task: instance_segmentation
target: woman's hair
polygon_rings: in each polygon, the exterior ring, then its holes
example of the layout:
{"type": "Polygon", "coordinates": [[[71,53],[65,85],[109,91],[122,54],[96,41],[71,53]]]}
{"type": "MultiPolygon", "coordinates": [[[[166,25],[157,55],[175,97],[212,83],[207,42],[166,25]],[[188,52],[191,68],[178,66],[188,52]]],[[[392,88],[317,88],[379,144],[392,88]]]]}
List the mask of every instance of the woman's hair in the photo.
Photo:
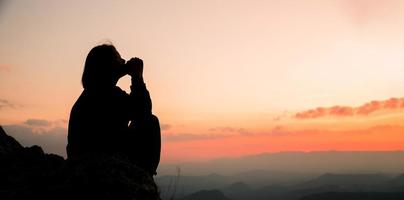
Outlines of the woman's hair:
{"type": "Polygon", "coordinates": [[[117,51],[113,45],[109,44],[102,44],[91,49],[91,50],[87,56],[82,77],[82,84],[84,89],[91,88],[95,88],[100,86],[107,85],[111,83],[113,79],[113,65],[116,61],[117,51]]]}

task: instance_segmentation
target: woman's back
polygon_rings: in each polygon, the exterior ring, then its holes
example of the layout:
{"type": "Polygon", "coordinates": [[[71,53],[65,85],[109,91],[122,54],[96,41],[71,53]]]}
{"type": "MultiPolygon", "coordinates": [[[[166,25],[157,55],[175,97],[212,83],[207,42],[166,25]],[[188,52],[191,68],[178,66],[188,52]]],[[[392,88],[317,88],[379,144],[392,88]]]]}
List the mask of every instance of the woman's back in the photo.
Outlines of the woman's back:
{"type": "Polygon", "coordinates": [[[127,132],[129,120],[130,120],[127,105],[125,105],[127,94],[116,86],[108,90],[98,91],[84,90],[74,105],[71,111],[69,124],[67,153],[69,158],[91,153],[117,153],[119,149],[120,138],[127,132]]]}

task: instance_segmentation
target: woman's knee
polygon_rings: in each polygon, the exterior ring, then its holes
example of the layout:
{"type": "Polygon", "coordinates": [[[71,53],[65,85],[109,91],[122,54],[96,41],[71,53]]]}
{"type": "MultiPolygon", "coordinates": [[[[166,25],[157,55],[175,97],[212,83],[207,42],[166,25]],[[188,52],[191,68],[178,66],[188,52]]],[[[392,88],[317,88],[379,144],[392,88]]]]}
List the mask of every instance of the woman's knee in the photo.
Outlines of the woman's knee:
{"type": "Polygon", "coordinates": [[[159,120],[158,117],[152,114],[151,117],[151,121],[155,123],[159,124],[159,120]]]}

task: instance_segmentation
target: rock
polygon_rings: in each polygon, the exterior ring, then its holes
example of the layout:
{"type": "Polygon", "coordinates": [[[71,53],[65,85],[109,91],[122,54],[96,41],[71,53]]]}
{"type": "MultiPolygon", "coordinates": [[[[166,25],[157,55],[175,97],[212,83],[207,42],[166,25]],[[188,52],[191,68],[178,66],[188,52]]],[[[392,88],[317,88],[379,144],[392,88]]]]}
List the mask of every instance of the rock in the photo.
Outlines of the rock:
{"type": "Polygon", "coordinates": [[[97,199],[105,200],[114,199],[126,199],[131,200],[140,199],[151,200],[160,199],[157,187],[151,175],[140,168],[131,163],[124,157],[116,155],[100,155],[82,158],[79,160],[65,160],[60,156],[53,154],[45,154],[40,146],[34,146],[25,148],[10,136],[8,136],[0,126],[0,196],[2,200],[15,199],[97,199]]]}
{"type": "Polygon", "coordinates": [[[7,156],[13,156],[12,154],[20,151],[24,148],[12,137],[7,135],[1,126],[0,127],[0,158],[4,158],[7,156]]]}

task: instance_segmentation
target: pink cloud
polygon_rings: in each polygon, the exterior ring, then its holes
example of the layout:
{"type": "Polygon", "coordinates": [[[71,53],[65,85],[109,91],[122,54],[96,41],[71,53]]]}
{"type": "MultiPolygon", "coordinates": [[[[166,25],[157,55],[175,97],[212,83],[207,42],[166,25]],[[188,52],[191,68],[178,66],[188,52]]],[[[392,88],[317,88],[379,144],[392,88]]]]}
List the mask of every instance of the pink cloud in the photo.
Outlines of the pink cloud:
{"type": "Polygon", "coordinates": [[[404,98],[389,98],[391,99],[380,101],[373,101],[369,102],[357,107],[343,106],[339,106],[339,105],[326,108],[320,107],[314,109],[310,109],[305,111],[299,112],[295,114],[295,118],[300,119],[311,119],[323,117],[328,117],[332,116],[337,117],[360,116],[366,116],[378,111],[385,110],[398,110],[404,108],[404,98]]]}

